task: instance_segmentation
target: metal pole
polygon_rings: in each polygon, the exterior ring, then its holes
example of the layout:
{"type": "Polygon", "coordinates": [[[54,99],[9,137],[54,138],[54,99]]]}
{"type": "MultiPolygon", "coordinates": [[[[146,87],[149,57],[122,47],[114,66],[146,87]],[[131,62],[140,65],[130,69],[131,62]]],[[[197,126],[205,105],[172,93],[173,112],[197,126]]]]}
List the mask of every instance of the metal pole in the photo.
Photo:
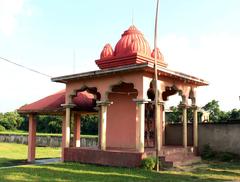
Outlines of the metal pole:
{"type": "Polygon", "coordinates": [[[155,95],[155,138],[156,156],[156,170],[159,171],[159,156],[158,158],[160,146],[159,130],[160,126],[159,107],[158,100],[159,102],[158,87],[158,83],[157,85],[158,80],[157,65],[157,57],[156,59],[157,53],[157,30],[158,14],[159,0],[157,0],[156,12],[155,21],[154,39],[154,77],[155,95]]]}

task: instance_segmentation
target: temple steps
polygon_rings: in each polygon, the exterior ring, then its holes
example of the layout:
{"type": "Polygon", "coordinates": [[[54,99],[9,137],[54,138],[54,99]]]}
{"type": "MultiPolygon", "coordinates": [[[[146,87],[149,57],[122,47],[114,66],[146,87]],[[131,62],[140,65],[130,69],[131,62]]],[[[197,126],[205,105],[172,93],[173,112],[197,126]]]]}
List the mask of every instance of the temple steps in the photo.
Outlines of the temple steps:
{"type": "Polygon", "coordinates": [[[163,148],[160,153],[159,156],[160,163],[162,164],[163,168],[168,168],[181,166],[190,165],[195,163],[199,163],[201,160],[202,159],[198,156],[196,156],[196,152],[193,147],[184,148],[182,147],[163,147],[163,148]]]}
{"type": "MultiPolygon", "coordinates": [[[[159,157],[160,163],[163,168],[168,168],[182,166],[190,165],[192,164],[201,162],[201,158],[200,157],[196,155],[196,152],[193,147],[189,147],[185,148],[181,146],[163,146],[160,152],[159,153],[159,157]]],[[[155,156],[155,151],[153,150],[147,150],[146,152],[147,156],[155,156]]]]}

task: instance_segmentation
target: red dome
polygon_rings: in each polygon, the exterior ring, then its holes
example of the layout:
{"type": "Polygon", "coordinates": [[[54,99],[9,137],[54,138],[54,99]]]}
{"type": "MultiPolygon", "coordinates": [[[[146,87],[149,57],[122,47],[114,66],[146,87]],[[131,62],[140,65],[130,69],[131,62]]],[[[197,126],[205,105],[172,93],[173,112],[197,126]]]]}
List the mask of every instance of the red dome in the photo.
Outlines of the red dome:
{"type": "Polygon", "coordinates": [[[110,44],[106,44],[103,49],[100,56],[101,59],[105,58],[110,57],[113,55],[113,50],[110,44]]]}
{"type": "Polygon", "coordinates": [[[134,26],[132,25],[130,28],[123,33],[121,38],[116,45],[115,48],[114,52],[115,56],[122,56],[129,55],[134,53],[138,53],[147,56],[151,56],[151,51],[150,47],[148,43],[141,32],[134,26]]]}
{"type": "MultiPolygon", "coordinates": [[[[156,59],[162,62],[164,62],[164,58],[162,54],[163,53],[161,53],[159,48],[156,48],[157,52],[156,53],[156,59]]],[[[151,57],[154,58],[155,50],[154,48],[151,54],[151,57]]]]}

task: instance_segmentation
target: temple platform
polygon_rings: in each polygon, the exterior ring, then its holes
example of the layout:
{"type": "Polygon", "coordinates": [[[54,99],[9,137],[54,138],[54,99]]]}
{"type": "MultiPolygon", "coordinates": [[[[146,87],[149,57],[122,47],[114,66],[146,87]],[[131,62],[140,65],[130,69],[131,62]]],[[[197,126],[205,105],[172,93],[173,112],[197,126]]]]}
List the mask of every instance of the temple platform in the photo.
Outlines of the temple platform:
{"type": "Polygon", "coordinates": [[[123,167],[137,167],[141,165],[141,161],[143,158],[145,154],[141,153],[131,150],[109,149],[108,149],[104,151],[97,148],[72,147],[70,148],[64,148],[64,162],[78,162],[92,164],[123,167]]]}
{"type": "MultiPolygon", "coordinates": [[[[140,153],[134,150],[128,149],[108,148],[104,151],[96,148],[73,147],[69,148],[64,148],[64,162],[78,162],[92,164],[104,165],[108,166],[129,167],[139,167],[141,164],[141,160],[149,156],[156,156],[155,149],[153,148],[146,148],[144,153],[140,153]]],[[[193,147],[184,148],[179,146],[164,146],[159,153],[159,157],[161,164],[165,167],[175,167],[181,165],[186,165],[198,162],[202,159],[196,155],[193,147]]]]}

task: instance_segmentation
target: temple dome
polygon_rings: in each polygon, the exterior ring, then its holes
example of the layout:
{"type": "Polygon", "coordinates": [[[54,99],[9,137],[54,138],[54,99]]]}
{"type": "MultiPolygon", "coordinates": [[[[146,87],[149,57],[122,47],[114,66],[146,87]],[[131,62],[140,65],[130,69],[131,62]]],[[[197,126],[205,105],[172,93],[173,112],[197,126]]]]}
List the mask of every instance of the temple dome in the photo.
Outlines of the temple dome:
{"type": "Polygon", "coordinates": [[[100,56],[101,59],[107,58],[113,56],[113,49],[111,45],[110,44],[106,44],[103,49],[100,56]]]}
{"type": "MultiPolygon", "coordinates": [[[[161,62],[164,62],[164,58],[162,54],[163,53],[161,53],[159,48],[156,48],[156,52],[157,50],[156,55],[156,59],[161,62]]],[[[154,48],[151,54],[151,57],[154,58],[155,50],[154,48]]]]}
{"type": "Polygon", "coordinates": [[[151,54],[151,50],[149,44],[146,40],[141,32],[133,25],[131,26],[130,26],[128,30],[124,31],[121,38],[118,42],[115,47],[114,54],[116,56],[124,56],[129,55],[134,53],[138,53],[142,55],[149,56],[150,58],[151,54]]]}
{"type": "MultiPolygon", "coordinates": [[[[149,44],[140,31],[133,25],[132,25],[122,34],[121,38],[117,43],[115,46],[114,51],[112,48],[110,44],[106,44],[103,49],[100,56],[100,59],[96,60],[95,61],[99,68],[102,69],[106,69],[110,68],[126,66],[130,65],[146,63],[150,63],[152,66],[154,63],[154,57],[155,51],[152,52],[150,48],[149,44]]],[[[157,63],[158,65],[163,67],[167,67],[167,65],[164,61],[163,55],[162,54],[158,48],[156,49],[157,57],[157,63]]]]}

